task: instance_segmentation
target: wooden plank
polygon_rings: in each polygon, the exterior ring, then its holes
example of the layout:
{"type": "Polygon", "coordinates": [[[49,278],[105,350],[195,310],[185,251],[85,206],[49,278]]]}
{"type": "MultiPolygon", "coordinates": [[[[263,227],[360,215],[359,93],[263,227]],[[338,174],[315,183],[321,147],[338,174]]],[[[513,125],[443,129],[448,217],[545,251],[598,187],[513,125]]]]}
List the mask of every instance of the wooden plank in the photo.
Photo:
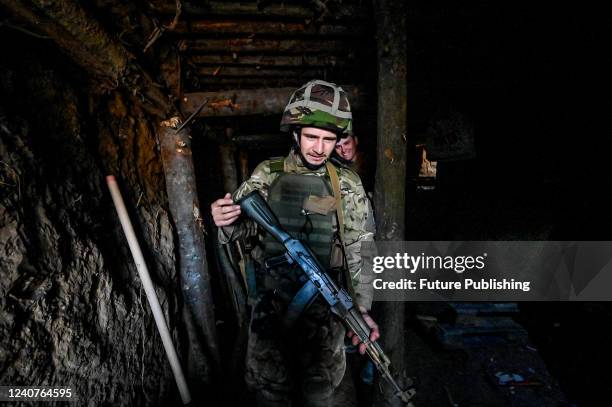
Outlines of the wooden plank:
{"type": "Polygon", "coordinates": [[[188,34],[211,35],[223,34],[226,35],[261,35],[272,36],[276,35],[285,37],[290,35],[307,36],[330,36],[353,37],[365,34],[363,25],[351,27],[344,25],[320,24],[300,22],[258,21],[237,21],[197,20],[195,21],[181,21],[172,33],[175,34],[188,34]]]}
{"type": "Polygon", "coordinates": [[[226,53],[239,53],[243,52],[248,53],[276,53],[299,54],[303,53],[314,54],[348,54],[351,50],[349,45],[346,41],[336,40],[303,40],[291,39],[281,40],[250,38],[237,38],[233,39],[207,39],[185,40],[185,53],[211,53],[215,52],[226,53]]]}
{"type": "MultiPolygon", "coordinates": [[[[185,17],[195,16],[199,17],[204,16],[208,18],[213,17],[263,17],[275,19],[311,20],[320,16],[324,21],[347,20],[363,20],[369,17],[365,8],[348,5],[343,5],[334,9],[334,13],[329,13],[323,17],[318,9],[307,5],[277,3],[243,2],[231,2],[211,1],[204,4],[195,2],[184,2],[182,4],[182,12],[185,17]]],[[[150,9],[160,15],[173,16],[176,10],[174,3],[157,0],[148,2],[150,9]]]]}
{"type": "Polygon", "coordinates": [[[197,74],[202,77],[217,77],[221,78],[234,77],[249,77],[253,78],[262,77],[290,78],[301,77],[305,78],[312,77],[323,77],[327,68],[315,68],[305,67],[305,69],[299,69],[299,66],[294,69],[270,69],[254,67],[238,67],[213,66],[209,67],[201,67],[197,69],[197,74]]]}
{"type": "MultiPolygon", "coordinates": [[[[284,88],[242,89],[214,92],[202,92],[185,94],[181,101],[181,109],[186,114],[190,114],[196,110],[206,98],[209,102],[200,113],[198,117],[215,116],[234,116],[260,114],[280,114],[284,109],[291,95],[296,89],[293,87],[288,87],[284,88]]],[[[353,107],[363,104],[364,91],[354,86],[342,86],[348,93],[350,102],[353,107]]]]}
{"type": "Polygon", "coordinates": [[[205,89],[209,92],[225,92],[236,89],[245,90],[282,88],[287,87],[296,88],[306,81],[298,77],[294,78],[268,78],[256,77],[257,78],[244,77],[238,78],[198,77],[196,88],[187,90],[187,93],[199,93],[196,89],[205,89]]]}
{"type": "Polygon", "coordinates": [[[291,56],[283,55],[242,55],[237,53],[234,55],[192,55],[187,57],[194,65],[227,66],[249,66],[272,67],[293,67],[297,66],[312,67],[329,67],[346,66],[348,60],[332,56],[302,55],[291,56]]]}

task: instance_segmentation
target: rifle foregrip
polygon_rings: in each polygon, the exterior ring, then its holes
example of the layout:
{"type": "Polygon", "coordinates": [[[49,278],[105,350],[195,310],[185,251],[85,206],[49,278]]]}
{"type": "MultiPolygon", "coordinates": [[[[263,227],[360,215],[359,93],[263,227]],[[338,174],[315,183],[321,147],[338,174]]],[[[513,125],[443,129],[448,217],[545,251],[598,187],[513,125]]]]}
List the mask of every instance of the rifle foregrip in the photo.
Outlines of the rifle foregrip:
{"type": "MultiPolygon", "coordinates": [[[[355,322],[357,326],[356,328],[363,332],[365,338],[369,339],[371,328],[368,326],[361,313],[357,308],[358,307],[353,307],[350,311],[352,318],[355,322]]],[[[360,336],[362,336],[358,334],[360,333],[354,332],[360,336]]]]}

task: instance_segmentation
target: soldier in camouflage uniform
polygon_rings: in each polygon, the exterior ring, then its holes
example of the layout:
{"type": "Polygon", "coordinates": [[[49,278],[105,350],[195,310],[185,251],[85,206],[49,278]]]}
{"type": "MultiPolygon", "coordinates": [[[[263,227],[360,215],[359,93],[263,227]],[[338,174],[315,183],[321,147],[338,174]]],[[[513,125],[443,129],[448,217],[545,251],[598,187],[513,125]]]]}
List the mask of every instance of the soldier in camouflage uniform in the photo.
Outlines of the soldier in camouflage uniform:
{"type": "MultiPolygon", "coordinates": [[[[365,181],[364,178],[368,176],[366,162],[367,158],[365,154],[358,150],[359,141],[357,136],[353,134],[354,135],[348,135],[339,139],[335,147],[335,152],[339,158],[341,163],[352,169],[365,181]]],[[[371,185],[367,185],[366,189],[367,191],[367,187],[371,187],[371,185]]]]}
{"type": "MultiPolygon", "coordinates": [[[[371,206],[373,198],[372,188],[373,186],[373,179],[367,171],[368,164],[366,155],[362,152],[358,150],[359,141],[356,135],[351,134],[341,136],[338,140],[335,147],[335,153],[337,156],[340,163],[356,172],[362,180],[371,206]]],[[[372,216],[368,229],[375,233],[375,228],[374,219],[372,216]]]]}
{"type": "Polygon", "coordinates": [[[358,164],[359,159],[359,155],[361,155],[358,150],[358,146],[359,142],[357,136],[353,135],[346,135],[345,137],[341,137],[336,144],[335,149],[336,153],[344,160],[348,163],[358,164]]]}
{"type": "MultiPolygon", "coordinates": [[[[331,402],[334,388],[341,382],[345,367],[345,356],[343,348],[344,328],[332,314],[324,300],[319,296],[304,310],[294,324],[287,325],[286,311],[303,281],[302,272],[288,266],[266,269],[263,260],[279,253],[279,247],[252,222],[240,218],[240,207],[234,202],[256,189],[265,197],[281,223],[293,235],[307,242],[335,280],[354,292],[354,298],[372,331],[370,339],[374,341],[380,337],[377,325],[368,314],[372,300],[371,278],[360,273],[363,262],[360,251],[362,242],[374,239],[369,226],[372,221],[372,213],[359,176],[347,167],[332,165],[329,159],[340,134],[351,134],[352,115],[345,91],[333,84],[322,81],[311,81],[294,92],[283,114],[281,130],[291,133],[295,142],[292,151],[283,159],[266,160],[258,165],[251,176],[232,195],[228,194],[211,205],[213,218],[219,229],[219,239],[224,243],[238,239],[256,239],[251,254],[256,263],[255,278],[256,284],[247,352],[246,375],[247,386],[255,392],[259,406],[287,406],[297,394],[303,406],[328,406],[331,402]],[[341,196],[333,197],[334,181],[341,196]],[[336,210],[338,200],[341,204],[341,216],[336,210]]],[[[365,353],[365,345],[358,343],[358,338],[348,331],[347,335],[365,353]]]]}

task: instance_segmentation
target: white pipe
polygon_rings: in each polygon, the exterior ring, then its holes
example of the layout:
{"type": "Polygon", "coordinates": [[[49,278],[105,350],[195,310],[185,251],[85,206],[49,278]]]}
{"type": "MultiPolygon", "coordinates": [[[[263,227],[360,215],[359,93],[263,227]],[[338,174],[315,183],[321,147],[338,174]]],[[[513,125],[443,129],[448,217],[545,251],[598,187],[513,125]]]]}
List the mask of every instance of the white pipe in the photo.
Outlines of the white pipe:
{"type": "Polygon", "coordinates": [[[180,363],[164,318],[163,313],[153,286],[145,261],[128,215],[120,192],[114,176],[110,175],[106,177],[107,184],[112,196],[113,201],[133,257],[160,335],[176,382],[182,399],[183,404],[188,404],[191,400],[190,394],[180,363]]]}

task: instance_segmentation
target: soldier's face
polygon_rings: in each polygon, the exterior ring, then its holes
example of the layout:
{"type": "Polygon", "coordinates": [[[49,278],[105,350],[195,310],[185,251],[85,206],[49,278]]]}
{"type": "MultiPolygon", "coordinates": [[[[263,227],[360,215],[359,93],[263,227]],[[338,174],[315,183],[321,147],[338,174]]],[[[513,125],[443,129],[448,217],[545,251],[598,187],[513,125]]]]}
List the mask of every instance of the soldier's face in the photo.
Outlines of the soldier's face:
{"type": "Polygon", "coordinates": [[[353,162],[356,156],[358,142],[356,137],[352,136],[348,136],[339,140],[336,144],[335,149],[337,154],[344,159],[353,162]]]}
{"type": "Polygon", "coordinates": [[[335,147],[337,138],[336,134],[330,131],[322,129],[310,127],[305,127],[301,129],[300,142],[300,149],[303,156],[311,165],[321,165],[331,154],[335,147]]]}

